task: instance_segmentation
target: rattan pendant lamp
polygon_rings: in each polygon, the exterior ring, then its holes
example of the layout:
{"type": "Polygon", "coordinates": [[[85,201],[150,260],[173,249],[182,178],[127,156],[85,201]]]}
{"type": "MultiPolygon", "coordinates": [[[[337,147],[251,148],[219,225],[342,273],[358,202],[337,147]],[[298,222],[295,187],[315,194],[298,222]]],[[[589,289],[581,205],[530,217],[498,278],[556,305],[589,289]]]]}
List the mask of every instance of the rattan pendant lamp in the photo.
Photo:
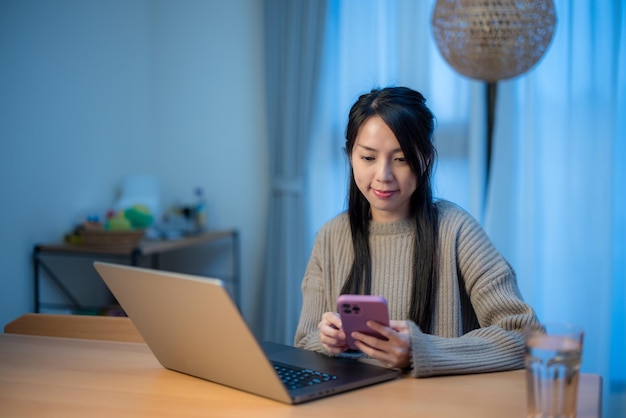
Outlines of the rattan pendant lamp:
{"type": "Polygon", "coordinates": [[[556,24],[556,11],[552,0],[437,0],[432,14],[432,25],[435,41],[443,57],[456,71],[465,76],[486,82],[487,128],[487,146],[485,183],[485,201],[489,183],[497,86],[498,81],[512,78],[527,72],[543,57],[551,42],[556,24]]]}

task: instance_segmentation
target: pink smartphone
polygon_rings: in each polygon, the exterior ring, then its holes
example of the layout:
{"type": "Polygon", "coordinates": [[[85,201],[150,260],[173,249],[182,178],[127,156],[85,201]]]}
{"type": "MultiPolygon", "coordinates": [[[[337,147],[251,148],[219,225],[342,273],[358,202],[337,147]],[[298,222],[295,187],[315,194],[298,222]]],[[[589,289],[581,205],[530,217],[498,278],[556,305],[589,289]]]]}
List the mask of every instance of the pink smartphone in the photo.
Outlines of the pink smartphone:
{"type": "Polygon", "coordinates": [[[356,331],[383,339],[386,339],[366,325],[367,320],[375,321],[384,325],[389,325],[389,319],[387,303],[386,299],[382,296],[366,295],[359,295],[343,294],[338,297],[337,302],[337,309],[341,319],[344,332],[346,333],[347,343],[350,349],[358,350],[351,335],[352,332],[356,331]]]}

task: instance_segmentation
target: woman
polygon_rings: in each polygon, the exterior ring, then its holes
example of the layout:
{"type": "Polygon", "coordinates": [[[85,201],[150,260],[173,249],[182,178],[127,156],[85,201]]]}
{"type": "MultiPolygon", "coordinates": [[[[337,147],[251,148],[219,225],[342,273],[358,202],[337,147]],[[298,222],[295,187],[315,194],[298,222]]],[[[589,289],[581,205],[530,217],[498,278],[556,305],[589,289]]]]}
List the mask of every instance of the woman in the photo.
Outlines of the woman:
{"type": "Polygon", "coordinates": [[[389,87],[362,95],[352,107],[346,131],[346,150],[351,167],[348,211],[337,216],[322,227],[317,236],[302,284],[303,307],[295,339],[296,346],[332,355],[354,355],[348,351],[341,321],[336,311],[337,296],[347,293],[383,295],[389,302],[390,327],[369,321],[367,326],[383,335],[386,340],[359,333],[352,334],[362,354],[378,361],[384,366],[402,369],[416,377],[507,370],[523,367],[523,326],[538,323],[533,309],[523,301],[512,268],[497,251],[478,223],[462,209],[447,201],[435,201],[432,196],[431,179],[436,153],[432,140],[434,118],[420,93],[404,87],[389,87]]]}

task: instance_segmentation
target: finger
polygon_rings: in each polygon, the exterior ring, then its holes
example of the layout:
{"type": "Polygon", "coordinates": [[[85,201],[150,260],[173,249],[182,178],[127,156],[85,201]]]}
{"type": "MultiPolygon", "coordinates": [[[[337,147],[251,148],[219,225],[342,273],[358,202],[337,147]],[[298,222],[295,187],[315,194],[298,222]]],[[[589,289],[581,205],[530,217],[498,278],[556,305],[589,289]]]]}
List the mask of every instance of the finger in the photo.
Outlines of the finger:
{"type": "Polygon", "coordinates": [[[326,326],[326,327],[320,330],[320,334],[324,341],[328,341],[330,343],[335,342],[332,344],[339,346],[344,345],[346,340],[346,336],[344,332],[340,330],[326,326]]]}
{"type": "Polygon", "coordinates": [[[318,328],[320,336],[320,340],[325,349],[332,353],[339,353],[346,350],[346,337],[344,332],[336,327],[336,322],[334,313],[325,313],[322,319],[318,325],[318,328]]]}
{"type": "Polygon", "coordinates": [[[327,336],[327,337],[343,341],[345,341],[346,337],[345,333],[342,329],[338,329],[335,325],[327,323],[326,321],[321,321],[318,325],[318,329],[321,335],[327,336]]]}
{"type": "Polygon", "coordinates": [[[363,342],[359,340],[355,340],[355,344],[359,350],[369,357],[375,359],[380,362],[383,366],[388,367],[394,367],[395,362],[393,358],[386,351],[382,351],[363,342]]]}
{"type": "MultiPolygon", "coordinates": [[[[384,337],[383,340],[388,340],[392,341],[396,338],[397,334],[395,330],[390,327],[386,326],[374,321],[367,321],[366,324],[372,331],[374,331],[384,337]]],[[[362,334],[365,335],[367,334],[362,334]]]]}
{"type": "Polygon", "coordinates": [[[409,331],[409,326],[407,321],[401,320],[391,320],[390,323],[390,328],[391,328],[397,332],[402,333],[408,333],[409,331]]]}
{"type": "Polygon", "coordinates": [[[360,341],[369,346],[379,350],[385,351],[384,346],[380,344],[390,342],[394,343],[396,334],[395,331],[388,327],[374,321],[367,321],[366,324],[371,330],[376,332],[380,335],[370,335],[356,331],[351,334],[352,338],[360,341]]]}
{"type": "Polygon", "coordinates": [[[380,350],[389,351],[388,347],[397,347],[406,352],[410,346],[410,336],[409,332],[399,332],[389,327],[370,321],[366,323],[371,329],[382,335],[383,339],[368,335],[359,333],[358,337],[366,343],[380,350]],[[377,338],[377,341],[372,339],[373,338],[377,338]],[[386,343],[388,345],[382,345],[386,343]]]}
{"type": "Polygon", "coordinates": [[[410,333],[408,323],[405,321],[390,321],[390,326],[388,327],[379,323],[373,321],[369,321],[365,324],[370,328],[386,338],[388,340],[395,343],[402,343],[406,341],[410,333]]]}
{"type": "Polygon", "coordinates": [[[321,341],[323,346],[329,351],[334,351],[332,350],[338,351],[342,351],[344,345],[333,339],[322,338],[321,341]]]}
{"type": "Polygon", "coordinates": [[[370,335],[355,331],[351,335],[354,340],[359,341],[367,346],[375,349],[381,351],[385,351],[385,344],[389,344],[389,339],[384,336],[376,336],[370,335]]]}
{"type": "Polygon", "coordinates": [[[330,352],[335,354],[340,353],[346,350],[347,346],[344,339],[339,339],[328,336],[320,333],[320,340],[325,349],[330,352]]]}
{"type": "Polygon", "coordinates": [[[410,364],[410,360],[408,352],[408,348],[402,345],[398,345],[392,344],[386,341],[379,340],[371,345],[361,340],[355,340],[356,346],[366,355],[377,360],[386,367],[395,368],[402,368],[410,364]]]}
{"type": "Polygon", "coordinates": [[[334,327],[337,329],[341,329],[342,327],[342,323],[341,319],[337,313],[333,312],[327,312],[323,314],[322,319],[324,321],[330,326],[334,327]]]}

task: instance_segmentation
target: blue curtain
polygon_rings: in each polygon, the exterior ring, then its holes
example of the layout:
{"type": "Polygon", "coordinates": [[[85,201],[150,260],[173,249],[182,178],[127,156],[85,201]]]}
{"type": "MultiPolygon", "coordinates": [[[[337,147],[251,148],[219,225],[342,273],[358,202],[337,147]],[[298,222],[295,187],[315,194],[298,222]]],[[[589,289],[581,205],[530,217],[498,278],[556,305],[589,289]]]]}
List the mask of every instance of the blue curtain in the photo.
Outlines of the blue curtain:
{"type": "Polygon", "coordinates": [[[265,29],[266,81],[268,108],[268,125],[270,148],[271,192],[267,231],[266,264],[263,291],[263,339],[292,344],[301,306],[300,285],[307,262],[304,189],[306,169],[305,160],[309,148],[313,118],[315,113],[326,14],[326,2],[321,0],[266,0],[264,4],[265,29]]]}
{"type": "Polygon", "coordinates": [[[554,40],[543,61],[527,75],[501,85],[496,119],[493,180],[490,187],[486,221],[487,231],[517,270],[522,291],[544,321],[566,321],[582,325],[586,331],[582,370],[601,374],[605,380],[606,416],[626,416],[626,407],[615,394],[626,387],[625,352],[626,318],[624,307],[626,300],[626,154],[624,144],[626,140],[625,118],[626,70],[625,2],[569,1],[556,1],[558,22],[554,40]]]}

